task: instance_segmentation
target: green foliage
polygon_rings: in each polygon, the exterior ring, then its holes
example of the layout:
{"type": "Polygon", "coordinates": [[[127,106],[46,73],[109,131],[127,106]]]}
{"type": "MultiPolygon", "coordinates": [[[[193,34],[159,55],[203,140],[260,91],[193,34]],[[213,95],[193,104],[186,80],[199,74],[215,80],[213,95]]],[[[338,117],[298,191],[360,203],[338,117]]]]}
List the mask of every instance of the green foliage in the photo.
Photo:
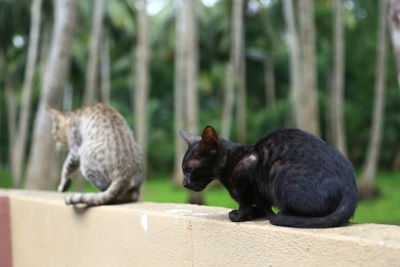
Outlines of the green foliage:
{"type": "MultiPolygon", "coordinates": [[[[290,125],[290,102],[288,98],[289,82],[288,50],[281,1],[273,0],[269,1],[247,1],[253,8],[246,8],[245,19],[247,110],[248,143],[253,143],[273,130],[290,125]],[[276,85],[277,107],[273,110],[267,110],[265,100],[265,59],[273,63],[276,85]]],[[[349,157],[358,169],[363,164],[369,139],[375,77],[377,34],[377,1],[369,0],[344,0],[345,40],[346,44],[345,97],[345,120],[349,157]]],[[[150,193],[152,189],[150,182],[155,176],[168,177],[172,171],[174,156],[173,88],[174,84],[175,28],[176,9],[172,0],[164,0],[165,5],[159,13],[150,17],[151,60],[150,65],[150,92],[148,108],[149,128],[149,147],[148,152],[150,177],[148,187],[150,193]]],[[[226,82],[226,68],[230,54],[232,1],[219,0],[213,7],[207,7],[197,1],[199,57],[199,133],[204,126],[212,125],[220,131],[222,98],[226,82]]],[[[111,104],[123,114],[134,129],[135,121],[131,99],[131,88],[134,70],[136,37],[136,13],[134,0],[107,1],[104,30],[110,39],[112,81],[111,104]]],[[[16,99],[20,99],[20,90],[26,58],[29,24],[30,1],[12,1],[0,0],[0,34],[0,70],[2,74],[6,66],[18,91],[16,99]],[[22,47],[16,47],[12,41],[15,36],[21,36],[26,41],[22,47]]],[[[317,0],[315,4],[318,87],[322,132],[322,137],[326,139],[326,133],[332,60],[332,2],[325,0],[317,0]]],[[[391,169],[395,153],[400,149],[400,107],[399,103],[400,97],[395,75],[394,55],[390,50],[387,77],[387,99],[380,165],[380,169],[391,169]]],[[[81,107],[86,74],[86,66],[88,59],[88,45],[92,19],[93,1],[80,1],[79,26],[76,31],[72,49],[73,54],[69,79],[74,95],[73,108],[81,107]]],[[[3,87],[5,74],[0,76],[0,164],[5,167],[8,163],[8,146],[6,106],[3,87]]],[[[42,31],[51,31],[53,12],[52,1],[44,1],[42,11],[42,31]]],[[[42,71],[38,66],[31,113],[32,122],[39,100],[42,71]]],[[[7,187],[3,177],[10,174],[2,168],[1,185],[7,187]]],[[[177,193],[176,197],[185,202],[186,194],[177,193]]],[[[236,138],[236,125],[232,125],[234,142],[236,138]]],[[[40,57],[39,64],[45,59],[40,57]]]]}
{"type": "Polygon", "coordinates": [[[398,208],[400,205],[400,194],[398,193],[400,189],[400,171],[395,173],[381,173],[377,178],[377,185],[380,191],[380,197],[376,199],[370,200],[366,200],[359,203],[356,213],[352,220],[354,222],[384,223],[387,224],[400,224],[400,209],[398,208]]]}
{"type": "Polygon", "coordinates": [[[6,168],[0,164],[0,188],[12,188],[11,173],[9,168],[6,168]]]}

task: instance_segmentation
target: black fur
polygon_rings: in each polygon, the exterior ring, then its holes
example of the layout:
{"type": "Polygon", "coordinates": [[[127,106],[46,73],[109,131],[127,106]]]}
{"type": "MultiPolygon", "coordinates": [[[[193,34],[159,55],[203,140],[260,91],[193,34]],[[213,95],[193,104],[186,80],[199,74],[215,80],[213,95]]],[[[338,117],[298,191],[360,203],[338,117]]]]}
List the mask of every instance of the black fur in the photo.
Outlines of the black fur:
{"type": "Polygon", "coordinates": [[[201,191],[214,179],[219,179],[239,205],[239,209],[229,212],[230,221],[245,221],[266,216],[273,225],[307,228],[317,228],[336,227],[345,224],[354,214],[357,204],[357,190],[354,171],[352,165],[340,152],[317,137],[303,131],[295,129],[282,129],[272,133],[251,146],[247,146],[236,144],[218,137],[212,127],[208,126],[204,130],[202,138],[191,134],[181,132],[182,137],[188,142],[189,146],[182,163],[184,174],[184,186],[195,191],[201,191]],[[270,208],[274,205],[282,211],[275,215],[270,208]]]}

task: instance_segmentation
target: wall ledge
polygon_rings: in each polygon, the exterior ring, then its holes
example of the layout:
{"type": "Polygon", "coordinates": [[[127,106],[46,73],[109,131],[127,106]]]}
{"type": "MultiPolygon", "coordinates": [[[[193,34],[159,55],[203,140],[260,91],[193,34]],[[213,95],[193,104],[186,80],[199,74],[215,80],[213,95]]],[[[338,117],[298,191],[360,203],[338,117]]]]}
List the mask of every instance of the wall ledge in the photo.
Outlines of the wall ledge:
{"type": "Polygon", "coordinates": [[[326,229],[302,229],[273,226],[265,220],[239,223],[230,222],[227,215],[230,209],[214,207],[183,204],[155,203],[144,202],[88,208],[81,206],[74,207],[65,205],[62,194],[51,192],[15,190],[0,190],[0,197],[8,197],[10,208],[12,252],[12,266],[178,266],[307,266],[400,266],[400,227],[393,225],[367,224],[352,224],[342,227],[326,229]]]}

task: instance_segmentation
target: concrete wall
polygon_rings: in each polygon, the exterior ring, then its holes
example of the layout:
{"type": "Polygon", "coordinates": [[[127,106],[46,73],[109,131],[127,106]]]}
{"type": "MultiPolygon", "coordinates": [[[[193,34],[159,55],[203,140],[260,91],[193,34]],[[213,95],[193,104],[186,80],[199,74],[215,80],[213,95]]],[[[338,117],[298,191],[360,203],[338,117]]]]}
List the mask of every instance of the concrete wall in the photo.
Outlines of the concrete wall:
{"type": "Polygon", "coordinates": [[[8,260],[13,267],[58,266],[237,266],[400,266],[400,226],[370,224],[354,224],[344,227],[329,229],[298,229],[273,226],[263,220],[254,222],[232,223],[227,218],[228,209],[212,207],[189,205],[146,203],[140,203],[89,208],[65,206],[61,194],[45,192],[11,191],[0,191],[0,214],[6,220],[0,220],[0,249],[11,246],[11,252],[0,252],[0,266],[8,267],[8,260]],[[9,208],[10,231],[6,225],[7,204],[9,208]],[[12,238],[7,246],[7,234],[12,238]]]}

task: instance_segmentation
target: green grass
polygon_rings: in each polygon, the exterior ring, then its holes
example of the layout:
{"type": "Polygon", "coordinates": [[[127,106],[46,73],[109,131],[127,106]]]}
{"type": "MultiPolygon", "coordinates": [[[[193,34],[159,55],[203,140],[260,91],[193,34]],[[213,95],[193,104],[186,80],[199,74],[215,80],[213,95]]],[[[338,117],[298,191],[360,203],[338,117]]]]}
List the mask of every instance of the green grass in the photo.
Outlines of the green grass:
{"type": "Polygon", "coordinates": [[[12,187],[11,178],[11,173],[9,169],[5,168],[4,167],[0,165],[0,188],[8,188],[12,187]]]}
{"type": "MultiPolygon", "coordinates": [[[[175,185],[171,179],[156,177],[157,178],[148,179],[144,184],[141,189],[141,200],[143,201],[165,203],[187,203],[189,196],[189,191],[181,186],[175,185]]],[[[217,183],[211,183],[204,191],[204,199],[206,204],[211,206],[215,206],[232,208],[236,208],[237,204],[229,195],[226,189],[221,186],[217,186],[217,183]]],[[[99,191],[94,187],[88,182],[85,182],[84,187],[86,192],[94,192],[99,191]]],[[[74,191],[73,185],[69,191],[74,191]]]]}
{"type": "MultiPolygon", "coordinates": [[[[400,173],[393,173],[391,174],[380,174],[377,180],[379,189],[382,193],[378,198],[371,200],[367,200],[359,202],[356,212],[351,221],[354,222],[393,224],[400,224],[400,173]]],[[[146,182],[143,188],[142,197],[143,201],[162,202],[185,203],[188,198],[188,192],[183,188],[177,188],[170,180],[164,179],[151,179],[146,182]]],[[[237,208],[237,204],[231,198],[225,188],[221,187],[216,187],[211,184],[204,192],[205,201],[206,205],[217,206],[232,208],[237,208]]]]}
{"type": "MultiPolygon", "coordinates": [[[[393,173],[380,173],[377,179],[377,184],[381,194],[377,199],[363,201],[359,203],[355,214],[351,221],[356,222],[382,223],[387,224],[400,224],[400,172],[393,173]]],[[[182,203],[186,203],[189,196],[189,191],[182,187],[174,185],[171,179],[167,179],[163,176],[158,175],[152,177],[146,181],[142,188],[142,195],[141,199],[144,201],[157,202],[182,203]]],[[[221,186],[217,186],[211,183],[204,191],[204,197],[206,205],[233,208],[237,208],[237,204],[230,197],[226,189],[221,186]]],[[[10,181],[10,172],[6,169],[0,167],[0,187],[5,188],[9,188],[11,184],[10,181]]],[[[99,191],[87,182],[85,184],[85,191],[90,191],[92,192],[99,191]]],[[[73,186],[70,191],[74,190],[73,186]]]]}
{"type": "MultiPolygon", "coordinates": [[[[171,180],[165,179],[153,179],[146,182],[143,187],[142,192],[142,201],[163,202],[182,203],[186,203],[189,197],[189,191],[182,187],[176,186],[171,180]]],[[[237,205],[233,199],[229,195],[226,189],[221,186],[217,186],[216,184],[211,184],[204,190],[204,200],[207,205],[225,207],[231,208],[235,208],[237,205]]]]}
{"type": "Polygon", "coordinates": [[[400,224],[400,172],[387,174],[385,173],[380,173],[377,179],[377,184],[379,189],[381,193],[379,197],[375,199],[370,200],[360,201],[358,206],[354,217],[353,217],[352,221],[357,222],[383,223],[386,224],[400,224]]]}
{"type": "MultiPolygon", "coordinates": [[[[146,180],[141,189],[141,200],[149,202],[170,203],[187,203],[189,198],[189,191],[182,186],[174,184],[171,178],[165,178],[161,175],[157,175],[146,180]]],[[[236,208],[237,204],[229,195],[226,189],[221,186],[218,186],[217,183],[213,182],[204,191],[204,198],[206,205],[223,207],[236,208]]],[[[89,183],[91,182],[85,181],[84,186],[84,191],[89,192],[95,192],[99,190],[89,183]]],[[[67,191],[72,192],[75,190],[73,182],[71,188],[67,191]]]]}
{"type": "MultiPolygon", "coordinates": [[[[378,198],[359,202],[356,212],[351,221],[355,222],[393,224],[400,224],[400,172],[394,173],[380,173],[377,179],[378,187],[381,193],[378,198]]],[[[142,196],[143,201],[182,203],[186,203],[188,196],[188,192],[183,188],[174,186],[170,179],[149,179],[143,187],[142,196]]],[[[204,196],[206,205],[233,208],[237,208],[237,204],[231,198],[225,188],[221,187],[217,187],[210,184],[204,192],[204,196]]]]}

